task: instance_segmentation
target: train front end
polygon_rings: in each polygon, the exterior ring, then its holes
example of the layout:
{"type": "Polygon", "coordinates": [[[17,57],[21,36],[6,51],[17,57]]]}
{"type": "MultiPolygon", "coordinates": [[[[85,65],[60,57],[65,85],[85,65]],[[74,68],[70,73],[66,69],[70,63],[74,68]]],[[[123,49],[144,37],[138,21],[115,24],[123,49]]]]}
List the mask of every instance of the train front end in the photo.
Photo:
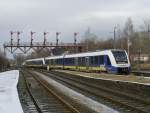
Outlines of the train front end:
{"type": "Polygon", "coordinates": [[[116,73],[121,74],[129,74],[131,71],[131,67],[127,52],[124,50],[111,50],[112,56],[111,58],[113,59],[112,66],[115,67],[116,73]]]}

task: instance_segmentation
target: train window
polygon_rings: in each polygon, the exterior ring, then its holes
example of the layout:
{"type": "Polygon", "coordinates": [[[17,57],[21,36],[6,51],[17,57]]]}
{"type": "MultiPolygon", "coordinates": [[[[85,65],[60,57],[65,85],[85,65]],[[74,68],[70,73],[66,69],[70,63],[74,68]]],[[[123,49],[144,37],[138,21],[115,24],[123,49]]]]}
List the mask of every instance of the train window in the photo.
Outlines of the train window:
{"type": "MultiPolygon", "coordinates": [[[[38,61],[37,63],[38,65],[42,65],[43,64],[42,61],[38,61]]],[[[35,63],[36,65],[36,62],[35,63]]]]}
{"type": "Polygon", "coordinates": [[[80,67],[81,63],[81,58],[79,56],[78,60],[78,64],[80,67]]]}
{"type": "Polygon", "coordinates": [[[66,64],[73,65],[75,60],[73,59],[75,58],[66,58],[65,61],[66,64]]]}
{"type": "Polygon", "coordinates": [[[43,61],[40,61],[40,65],[43,65],[43,61]]]}
{"type": "Polygon", "coordinates": [[[62,64],[62,59],[59,59],[59,64],[62,64]]]}
{"type": "Polygon", "coordinates": [[[67,58],[67,64],[70,64],[70,60],[71,59],[67,58]]]}
{"type": "Polygon", "coordinates": [[[52,59],[50,59],[49,62],[49,64],[53,65],[52,64],[52,59]]]}
{"type": "Polygon", "coordinates": [[[85,66],[86,64],[85,57],[82,57],[82,66],[85,66]]]}
{"type": "Polygon", "coordinates": [[[128,63],[127,55],[126,55],[125,51],[112,51],[113,54],[115,58],[117,64],[118,63],[128,63]]]}
{"type": "Polygon", "coordinates": [[[94,64],[94,57],[92,55],[90,58],[90,63],[91,65],[94,64]]]}
{"type": "Polygon", "coordinates": [[[107,65],[111,65],[111,63],[109,57],[107,55],[107,65]]]}
{"type": "Polygon", "coordinates": [[[68,58],[65,58],[65,64],[68,64],[68,58]]]}
{"type": "Polygon", "coordinates": [[[59,62],[59,59],[56,59],[56,63],[58,66],[59,62]]]}
{"type": "Polygon", "coordinates": [[[104,55],[100,55],[102,56],[99,56],[100,64],[104,64],[104,55]]]}
{"type": "Polygon", "coordinates": [[[60,65],[61,63],[61,59],[57,59],[57,64],[60,65]]]}
{"type": "Polygon", "coordinates": [[[69,64],[72,64],[72,58],[69,58],[69,64]]]}
{"type": "Polygon", "coordinates": [[[85,57],[79,57],[78,60],[78,64],[81,66],[85,66],[86,64],[86,62],[85,57]]]}
{"type": "MultiPolygon", "coordinates": [[[[65,60],[65,64],[67,64],[72,65],[74,62],[73,58],[66,58],[65,60]]],[[[63,60],[62,59],[62,61],[63,61],[63,60]]]]}
{"type": "Polygon", "coordinates": [[[54,59],[51,59],[51,64],[54,65],[54,59]]]}
{"type": "Polygon", "coordinates": [[[94,64],[99,64],[98,60],[99,62],[98,57],[98,56],[95,56],[94,59],[94,64]]]}
{"type": "Polygon", "coordinates": [[[75,63],[75,59],[74,58],[70,58],[73,60],[71,60],[71,64],[74,65],[75,63]]]}
{"type": "Polygon", "coordinates": [[[45,64],[49,64],[49,61],[47,60],[45,60],[45,64]]]}

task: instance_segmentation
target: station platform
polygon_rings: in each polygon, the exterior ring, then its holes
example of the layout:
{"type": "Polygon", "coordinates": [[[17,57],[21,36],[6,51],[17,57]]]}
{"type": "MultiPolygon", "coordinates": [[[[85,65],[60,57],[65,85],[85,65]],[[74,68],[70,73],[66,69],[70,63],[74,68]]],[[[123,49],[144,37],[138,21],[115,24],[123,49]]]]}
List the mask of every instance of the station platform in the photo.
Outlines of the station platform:
{"type": "Polygon", "coordinates": [[[19,77],[19,71],[17,70],[11,70],[13,71],[8,71],[0,73],[0,113],[23,113],[22,107],[18,96],[17,85],[19,77]]]}

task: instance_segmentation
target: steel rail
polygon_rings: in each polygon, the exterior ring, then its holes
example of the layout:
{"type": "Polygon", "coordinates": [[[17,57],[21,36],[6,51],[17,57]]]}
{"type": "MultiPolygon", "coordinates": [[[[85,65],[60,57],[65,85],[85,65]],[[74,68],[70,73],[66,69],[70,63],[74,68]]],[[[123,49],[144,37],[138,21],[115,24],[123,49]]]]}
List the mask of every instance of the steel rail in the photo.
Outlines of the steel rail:
{"type": "Polygon", "coordinates": [[[43,113],[41,109],[38,104],[38,103],[34,97],[30,90],[29,85],[25,76],[23,72],[21,70],[21,73],[23,76],[25,83],[26,88],[34,104],[36,108],[39,113],[43,113]]]}
{"type": "Polygon", "coordinates": [[[27,72],[29,73],[33,76],[35,80],[39,82],[46,90],[54,96],[60,101],[67,107],[73,112],[71,113],[80,113],[78,110],[66,101],[64,100],[52,90],[47,86],[46,81],[42,80],[39,79],[32,74],[33,73],[27,72]]]}
{"type": "MultiPolygon", "coordinates": [[[[76,87],[81,90],[83,91],[84,90],[89,93],[90,93],[99,97],[100,95],[103,99],[104,98],[107,100],[120,105],[125,107],[125,105],[127,109],[128,108],[132,110],[135,110],[139,113],[149,113],[138,108],[133,106],[134,105],[128,105],[128,103],[124,103],[124,102],[118,100],[114,100],[114,99],[106,96],[97,94],[93,92],[87,90],[77,86],[74,86],[74,85],[70,83],[65,81],[66,80],[59,79],[57,75],[57,78],[55,75],[55,78],[60,80],[61,81],[66,83],[74,87],[76,87]]],[[[79,81],[77,81],[73,80],[77,83],[78,82],[79,83],[79,81]]],[[[45,72],[45,75],[47,73],[48,75],[48,72],[45,72]]],[[[81,83],[80,81],[80,84],[84,84],[85,83],[81,83]]],[[[86,86],[88,85],[87,83],[86,86]]],[[[92,86],[87,86],[90,87],[92,86]]],[[[102,90],[104,90],[103,88],[102,90]]],[[[125,96],[126,96],[126,95],[125,94],[125,96]]],[[[130,98],[131,98],[131,97],[130,96],[130,98]]]]}

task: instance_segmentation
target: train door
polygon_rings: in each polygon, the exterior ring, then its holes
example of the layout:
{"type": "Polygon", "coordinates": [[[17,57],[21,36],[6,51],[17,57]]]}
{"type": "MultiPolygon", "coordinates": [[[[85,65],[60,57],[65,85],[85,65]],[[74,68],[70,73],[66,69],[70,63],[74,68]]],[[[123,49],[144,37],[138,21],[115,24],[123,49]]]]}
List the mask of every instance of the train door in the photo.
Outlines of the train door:
{"type": "Polygon", "coordinates": [[[78,67],[78,57],[73,58],[75,59],[75,68],[77,71],[78,67]]]}
{"type": "Polygon", "coordinates": [[[110,73],[112,69],[112,68],[109,56],[107,55],[104,56],[104,61],[105,67],[107,72],[110,73]]]}

